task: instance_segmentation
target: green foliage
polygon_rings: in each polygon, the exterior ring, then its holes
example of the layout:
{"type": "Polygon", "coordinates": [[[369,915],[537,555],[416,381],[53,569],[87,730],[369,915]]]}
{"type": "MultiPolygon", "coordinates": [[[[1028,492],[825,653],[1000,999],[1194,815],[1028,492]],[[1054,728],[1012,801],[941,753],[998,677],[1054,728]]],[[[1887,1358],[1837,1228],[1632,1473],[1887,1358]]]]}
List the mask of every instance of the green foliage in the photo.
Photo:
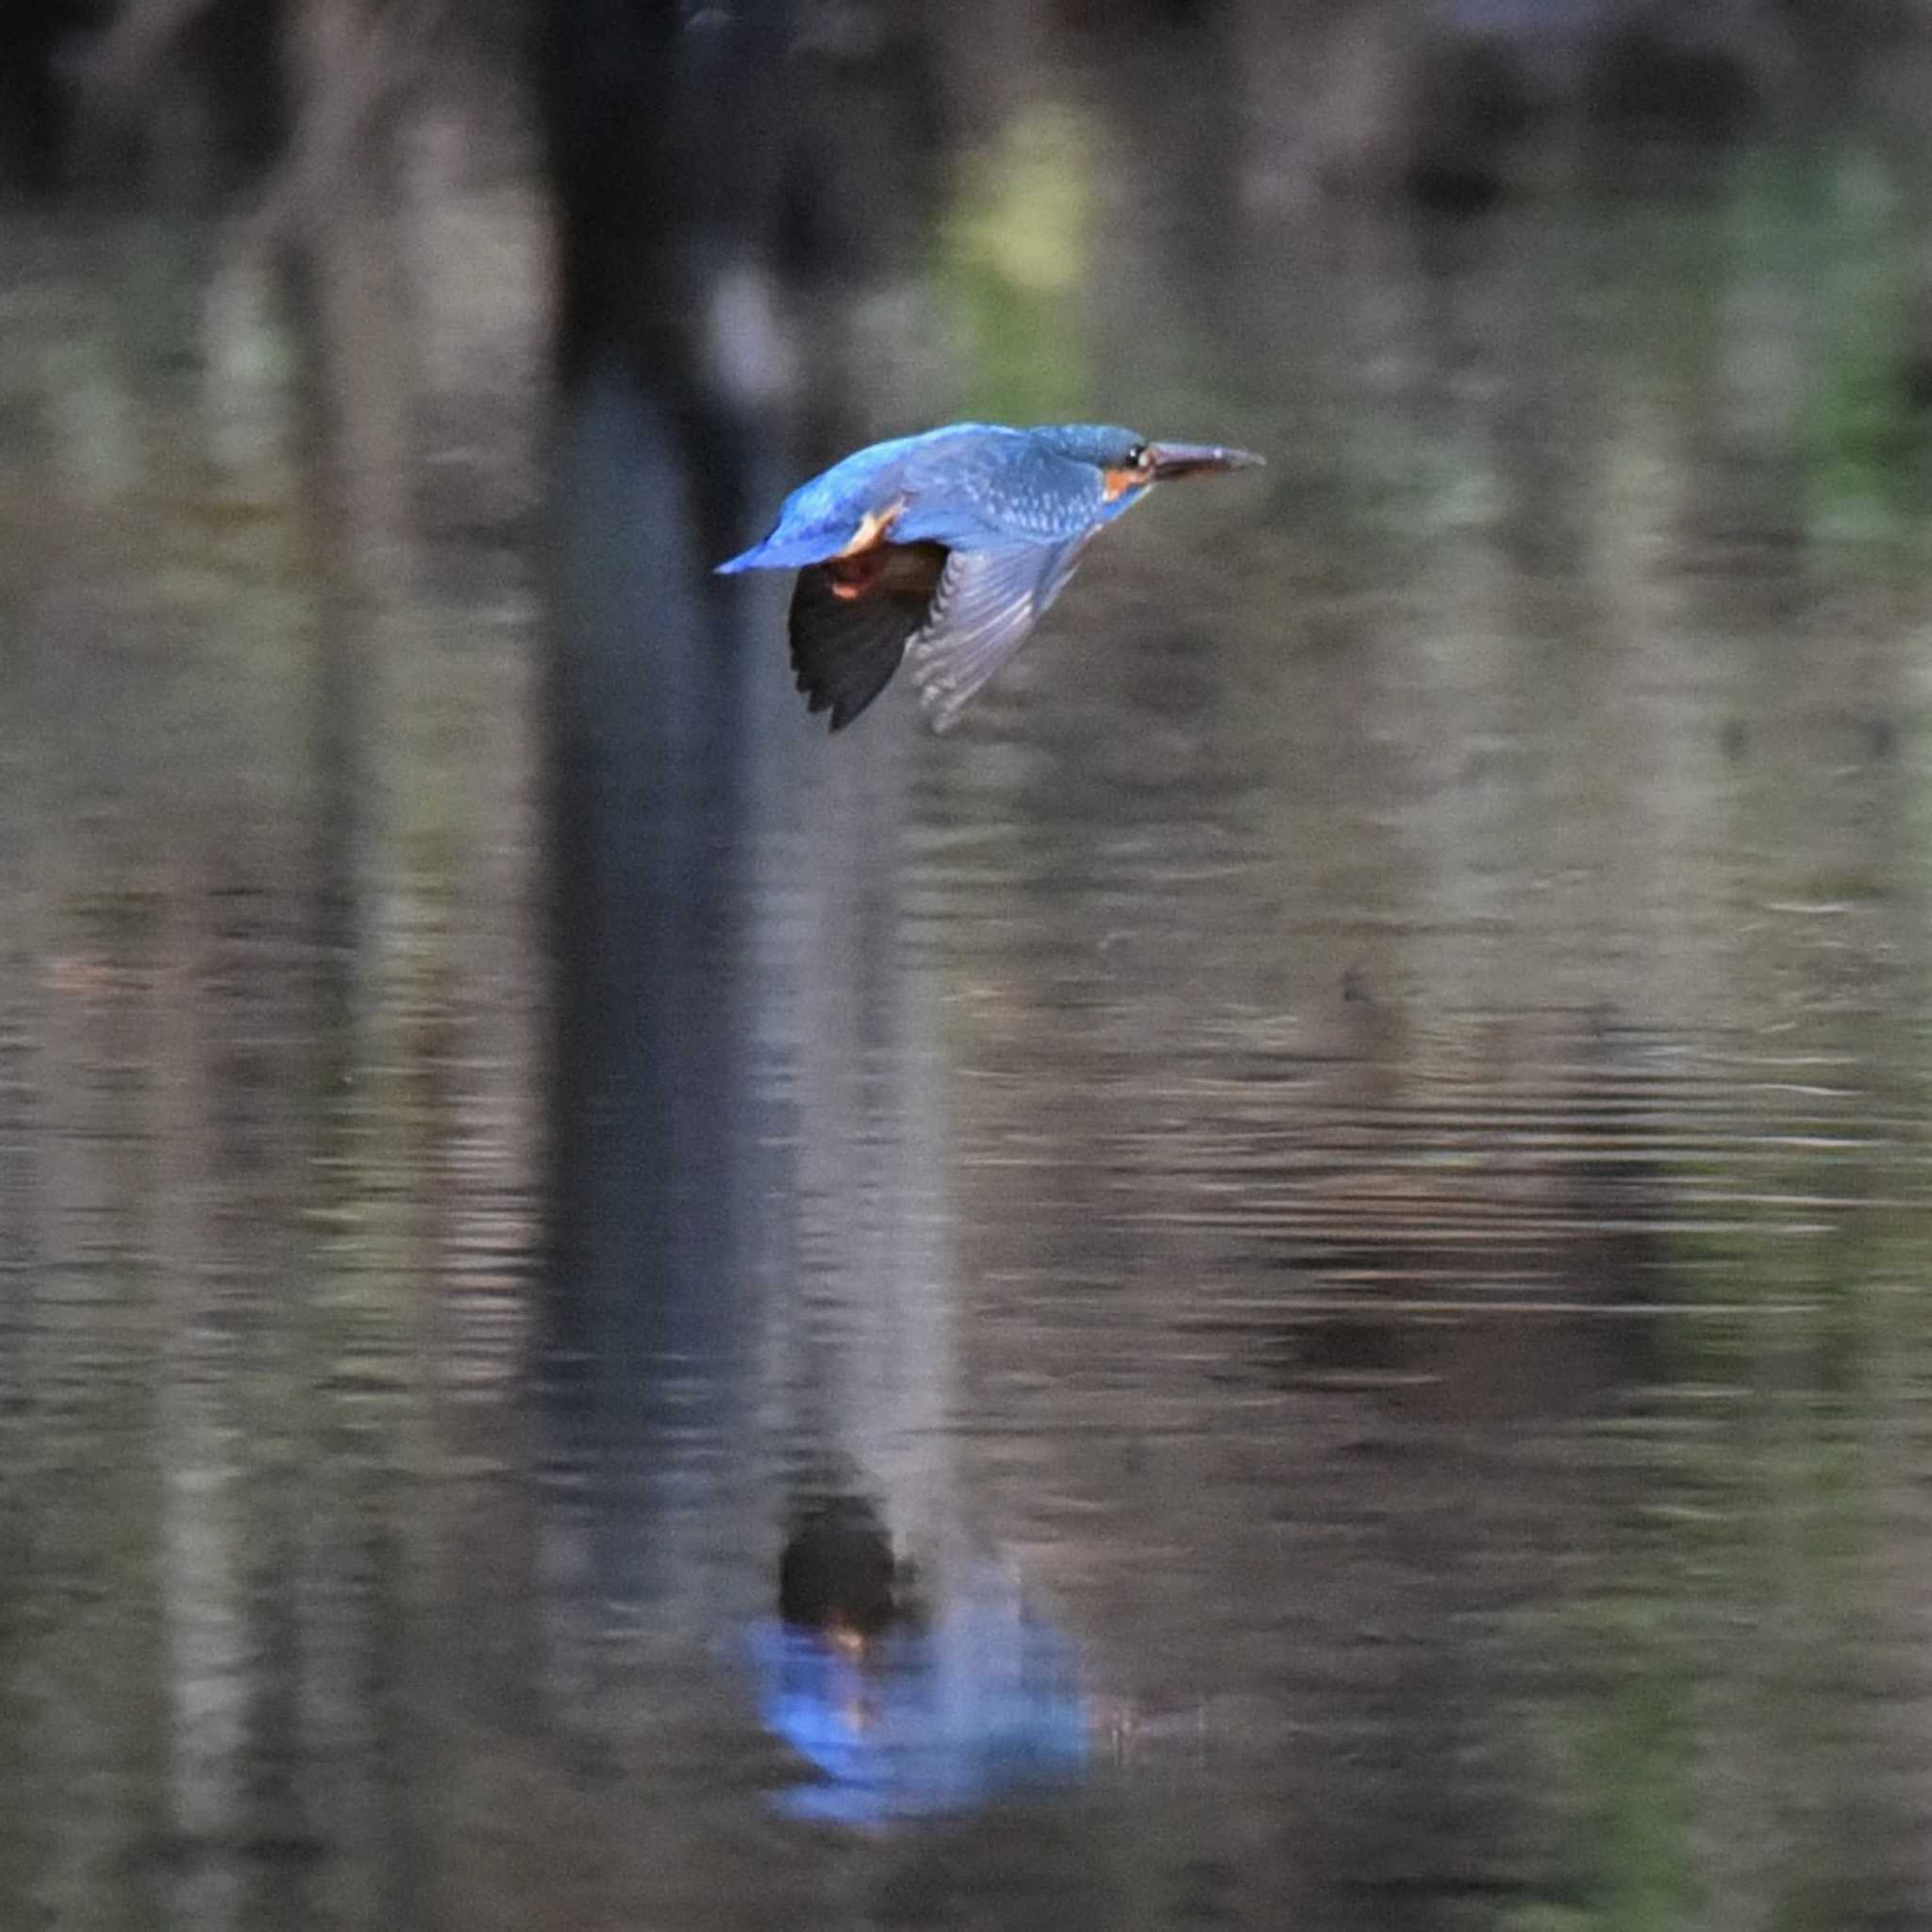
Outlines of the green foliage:
{"type": "Polygon", "coordinates": [[[940,288],[975,410],[1004,420],[1072,420],[1087,413],[1088,385],[1081,308],[1093,215],[1096,131],[1082,114],[1043,102],[1012,117],[1000,141],[963,169],[958,205],[941,233],[940,288]]]}

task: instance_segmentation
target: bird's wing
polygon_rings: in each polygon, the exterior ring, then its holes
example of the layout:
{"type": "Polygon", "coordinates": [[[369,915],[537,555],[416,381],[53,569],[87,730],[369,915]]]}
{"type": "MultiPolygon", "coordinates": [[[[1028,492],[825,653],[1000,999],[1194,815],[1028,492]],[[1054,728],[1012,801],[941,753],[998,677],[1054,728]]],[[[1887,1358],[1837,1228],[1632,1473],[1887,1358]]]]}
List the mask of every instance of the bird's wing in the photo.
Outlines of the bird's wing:
{"type": "Polygon", "coordinates": [[[926,623],[947,553],[935,543],[879,547],[883,555],[876,572],[859,587],[841,580],[834,569],[816,563],[799,571],[790,609],[791,661],[811,713],[830,709],[830,729],[841,730],[869,706],[897,670],[908,640],[926,623]]]}
{"type": "Polygon", "coordinates": [[[931,728],[937,733],[949,729],[965,705],[1019,648],[1071,577],[1091,532],[1059,542],[950,552],[925,620],[905,647],[910,675],[931,728]]]}

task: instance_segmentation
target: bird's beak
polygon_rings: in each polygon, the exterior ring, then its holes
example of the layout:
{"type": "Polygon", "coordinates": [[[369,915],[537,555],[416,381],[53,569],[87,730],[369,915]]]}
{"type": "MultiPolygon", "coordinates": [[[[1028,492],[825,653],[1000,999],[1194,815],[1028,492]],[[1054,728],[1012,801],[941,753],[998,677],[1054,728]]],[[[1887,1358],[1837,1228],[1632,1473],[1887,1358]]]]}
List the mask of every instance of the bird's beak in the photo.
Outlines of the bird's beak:
{"type": "Polygon", "coordinates": [[[1154,443],[1149,448],[1153,477],[1159,481],[1238,469],[1262,466],[1266,460],[1260,456],[1244,450],[1218,446],[1182,443],[1154,443]]]}

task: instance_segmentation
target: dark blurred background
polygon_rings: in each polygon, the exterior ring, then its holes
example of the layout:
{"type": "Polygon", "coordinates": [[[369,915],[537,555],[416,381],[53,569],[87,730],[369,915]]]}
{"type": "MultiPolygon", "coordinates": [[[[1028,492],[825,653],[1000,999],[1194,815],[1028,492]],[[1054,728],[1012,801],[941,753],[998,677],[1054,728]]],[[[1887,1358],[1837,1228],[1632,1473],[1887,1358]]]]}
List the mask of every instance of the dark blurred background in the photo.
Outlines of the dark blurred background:
{"type": "Polygon", "coordinates": [[[0,24],[0,1927],[1503,1927],[1903,1928],[1932,1924],[1932,1223],[1925,1188],[1932,974],[1932,8],[1915,0],[12,0],[0,24]],[[899,691],[830,741],[790,689],[782,583],[711,576],[802,477],[861,442],[952,419],[1104,421],[1265,450],[1267,472],[1141,508],[955,735],[926,739],[899,691]]]}

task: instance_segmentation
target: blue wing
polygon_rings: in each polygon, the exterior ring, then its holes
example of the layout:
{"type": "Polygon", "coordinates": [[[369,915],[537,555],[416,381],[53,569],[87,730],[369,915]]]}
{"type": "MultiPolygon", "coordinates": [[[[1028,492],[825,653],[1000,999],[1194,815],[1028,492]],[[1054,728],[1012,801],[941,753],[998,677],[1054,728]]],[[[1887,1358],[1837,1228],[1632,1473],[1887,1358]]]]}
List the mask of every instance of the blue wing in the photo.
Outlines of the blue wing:
{"type": "Polygon", "coordinates": [[[944,564],[926,621],[906,646],[906,659],[922,707],[934,732],[949,730],[965,705],[1018,650],[1070,579],[1091,534],[1090,530],[1058,544],[1016,546],[952,553],[944,564]]]}

